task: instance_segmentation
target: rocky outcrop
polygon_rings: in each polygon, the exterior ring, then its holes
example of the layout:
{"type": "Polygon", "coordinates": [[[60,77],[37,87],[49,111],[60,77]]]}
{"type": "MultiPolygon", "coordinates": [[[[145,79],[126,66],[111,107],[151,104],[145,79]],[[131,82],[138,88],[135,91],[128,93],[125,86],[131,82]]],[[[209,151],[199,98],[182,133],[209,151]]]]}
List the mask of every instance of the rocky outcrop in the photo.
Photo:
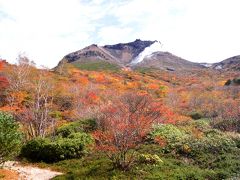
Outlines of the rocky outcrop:
{"type": "Polygon", "coordinates": [[[235,70],[239,71],[240,69],[240,55],[238,56],[234,56],[230,58],[224,60],[218,63],[214,63],[211,67],[211,68],[219,70],[235,70]]]}
{"type": "Polygon", "coordinates": [[[89,46],[81,50],[66,55],[63,59],[59,64],[63,63],[71,63],[79,66],[79,64],[83,63],[94,62],[98,61],[99,62],[105,62],[117,65],[123,68],[126,67],[136,68],[141,67],[151,67],[155,68],[169,70],[167,71],[183,70],[199,68],[205,68],[202,65],[185,60],[168,52],[164,52],[157,48],[157,52],[150,51],[157,45],[162,44],[158,41],[143,41],[137,38],[135,41],[127,43],[122,43],[111,45],[99,46],[95,44],[89,46]],[[146,54],[148,55],[143,57],[140,55],[144,55],[146,54]],[[151,52],[151,54],[148,53],[151,52]]]}

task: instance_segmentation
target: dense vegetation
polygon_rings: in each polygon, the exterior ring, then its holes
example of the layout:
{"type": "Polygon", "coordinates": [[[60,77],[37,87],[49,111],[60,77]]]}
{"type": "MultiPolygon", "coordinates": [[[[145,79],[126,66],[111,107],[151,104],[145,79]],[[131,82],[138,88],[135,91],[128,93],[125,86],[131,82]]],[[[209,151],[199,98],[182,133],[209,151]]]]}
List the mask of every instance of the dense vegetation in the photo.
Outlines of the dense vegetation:
{"type": "Polygon", "coordinates": [[[9,114],[4,112],[0,112],[0,164],[1,164],[9,160],[17,155],[21,147],[21,144],[22,134],[19,130],[19,128],[18,124],[14,121],[13,116],[9,114]]]}
{"type": "Polygon", "coordinates": [[[20,57],[18,65],[10,65],[4,62],[0,62],[0,142],[0,160],[5,161],[17,156],[24,162],[35,163],[40,166],[49,167],[66,173],[54,179],[81,179],[85,178],[94,179],[127,179],[131,178],[144,179],[223,179],[240,177],[240,137],[239,133],[240,125],[240,97],[238,84],[225,86],[228,79],[235,79],[240,76],[238,72],[221,72],[204,69],[192,72],[171,72],[153,69],[140,69],[133,71],[116,69],[104,64],[105,69],[98,65],[84,65],[79,68],[68,64],[64,64],[54,70],[38,69],[24,57],[20,57]],[[1,152],[10,152],[7,155],[1,152]],[[22,141],[23,146],[19,147],[22,141]]]}
{"type": "Polygon", "coordinates": [[[76,63],[76,65],[75,66],[80,69],[83,70],[98,71],[108,70],[111,71],[119,71],[120,69],[121,68],[117,65],[112,64],[107,62],[103,62],[99,61],[101,62],[90,62],[76,63]]]}

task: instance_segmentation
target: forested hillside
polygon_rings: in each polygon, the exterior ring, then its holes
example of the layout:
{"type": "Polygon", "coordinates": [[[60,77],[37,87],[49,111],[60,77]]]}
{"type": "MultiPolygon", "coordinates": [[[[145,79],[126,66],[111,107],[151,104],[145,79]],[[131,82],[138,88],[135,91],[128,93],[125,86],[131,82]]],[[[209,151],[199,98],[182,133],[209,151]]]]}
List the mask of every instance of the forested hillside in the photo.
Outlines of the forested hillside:
{"type": "Polygon", "coordinates": [[[239,83],[234,83],[240,76],[239,70],[222,71],[211,68],[202,68],[186,71],[173,71],[144,67],[139,67],[134,69],[106,66],[99,68],[99,64],[79,65],[64,63],[53,69],[39,69],[25,57],[20,56],[16,65],[9,64],[5,61],[0,61],[0,163],[17,158],[24,163],[32,163],[40,167],[47,167],[64,173],[54,179],[107,179],[128,179],[132,178],[141,179],[215,179],[240,178],[240,88],[239,83]]]}

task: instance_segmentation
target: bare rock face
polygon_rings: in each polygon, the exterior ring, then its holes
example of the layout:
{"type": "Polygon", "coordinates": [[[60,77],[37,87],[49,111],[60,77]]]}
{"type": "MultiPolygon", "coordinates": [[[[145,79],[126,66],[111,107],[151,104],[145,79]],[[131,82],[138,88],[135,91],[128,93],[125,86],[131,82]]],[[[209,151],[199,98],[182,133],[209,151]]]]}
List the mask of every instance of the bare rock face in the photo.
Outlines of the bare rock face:
{"type": "Polygon", "coordinates": [[[240,55],[238,56],[234,56],[224,60],[218,63],[214,63],[211,67],[211,68],[219,70],[235,70],[239,71],[240,69],[240,55]]]}
{"type": "Polygon", "coordinates": [[[103,48],[108,51],[114,56],[118,58],[121,61],[126,64],[127,63],[131,63],[131,61],[135,58],[146,48],[150,46],[157,41],[143,41],[139,39],[138,39],[133,42],[127,43],[121,43],[114,45],[105,45],[103,48]]]}
{"type": "Polygon", "coordinates": [[[180,70],[197,69],[203,68],[205,67],[198,63],[194,63],[181,58],[172,54],[168,52],[155,52],[149,57],[143,58],[145,59],[141,62],[135,65],[137,67],[145,67],[162,69],[170,71],[180,70]]]}
{"type": "Polygon", "coordinates": [[[87,47],[83,49],[69,54],[64,57],[65,60],[69,63],[71,63],[77,61],[85,61],[100,60],[118,64],[121,65],[125,65],[131,62],[131,60],[138,56],[146,47],[148,47],[154,43],[156,41],[142,41],[138,39],[133,42],[127,43],[121,43],[114,45],[112,45],[98,46],[94,44],[87,47]]]}
{"type": "Polygon", "coordinates": [[[85,63],[101,62],[113,64],[118,66],[122,68],[127,67],[131,67],[132,69],[140,67],[155,68],[169,70],[167,71],[183,70],[199,68],[205,68],[202,65],[185,60],[172,54],[168,52],[163,52],[160,48],[155,51],[157,52],[152,52],[153,48],[152,47],[156,45],[160,41],[143,41],[137,38],[135,41],[127,43],[122,43],[111,45],[99,46],[95,44],[89,46],[81,50],[66,55],[63,59],[59,64],[66,63],[78,64],[85,63]],[[138,61],[135,60],[138,59],[138,61]]]}

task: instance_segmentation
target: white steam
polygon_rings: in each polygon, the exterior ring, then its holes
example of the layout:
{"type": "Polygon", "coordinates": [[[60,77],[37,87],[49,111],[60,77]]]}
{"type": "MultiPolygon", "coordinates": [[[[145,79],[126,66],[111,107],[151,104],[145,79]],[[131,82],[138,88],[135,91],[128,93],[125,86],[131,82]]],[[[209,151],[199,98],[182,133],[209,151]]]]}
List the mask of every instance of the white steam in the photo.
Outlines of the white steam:
{"type": "Polygon", "coordinates": [[[161,51],[162,51],[162,44],[158,41],[157,41],[150,46],[145,48],[144,51],[143,51],[130,63],[132,64],[136,64],[142,62],[144,58],[151,57],[151,56],[154,52],[161,51]]]}

